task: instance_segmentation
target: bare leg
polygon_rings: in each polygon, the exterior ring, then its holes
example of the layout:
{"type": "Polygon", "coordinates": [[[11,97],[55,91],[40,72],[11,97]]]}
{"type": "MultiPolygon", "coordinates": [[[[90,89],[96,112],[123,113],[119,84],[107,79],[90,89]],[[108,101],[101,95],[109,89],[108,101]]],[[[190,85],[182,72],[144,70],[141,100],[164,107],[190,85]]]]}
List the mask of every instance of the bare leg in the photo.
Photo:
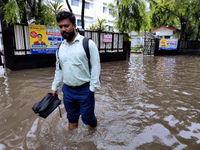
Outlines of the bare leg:
{"type": "Polygon", "coordinates": [[[72,129],[78,128],[78,122],[76,123],[69,123],[69,130],[74,130],[72,129]]]}

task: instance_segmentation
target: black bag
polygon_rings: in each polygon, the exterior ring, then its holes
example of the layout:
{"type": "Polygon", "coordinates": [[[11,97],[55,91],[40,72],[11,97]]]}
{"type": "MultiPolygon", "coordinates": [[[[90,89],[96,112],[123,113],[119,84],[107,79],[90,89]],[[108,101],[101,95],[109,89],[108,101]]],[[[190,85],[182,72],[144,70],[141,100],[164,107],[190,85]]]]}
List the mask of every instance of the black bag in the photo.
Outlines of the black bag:
{"type": "Polygon", "coordinates": [[[61,104],[61,100],[59,99],[57,93],[55,97],[53,97],[52,93],[48,93],[41,101],[34,104],[32,108],[35,113],[41,117],[45,118],[58,107],[59,107],[60,117],[62,118],[61,110],[60,109],[59,105],[61,104]]]}

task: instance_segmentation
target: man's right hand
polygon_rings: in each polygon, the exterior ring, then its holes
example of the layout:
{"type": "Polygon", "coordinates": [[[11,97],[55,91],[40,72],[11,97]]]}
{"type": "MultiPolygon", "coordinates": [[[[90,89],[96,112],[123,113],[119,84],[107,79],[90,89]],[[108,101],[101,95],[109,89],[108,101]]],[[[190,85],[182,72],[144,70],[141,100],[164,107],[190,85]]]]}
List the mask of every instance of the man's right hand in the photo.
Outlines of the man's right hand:
{"type": "Polygon", "coordinates": [[[54,98],[56,94],[56,91],[52,90],[51,91],[51,92],[53,96],[54,98]]]}

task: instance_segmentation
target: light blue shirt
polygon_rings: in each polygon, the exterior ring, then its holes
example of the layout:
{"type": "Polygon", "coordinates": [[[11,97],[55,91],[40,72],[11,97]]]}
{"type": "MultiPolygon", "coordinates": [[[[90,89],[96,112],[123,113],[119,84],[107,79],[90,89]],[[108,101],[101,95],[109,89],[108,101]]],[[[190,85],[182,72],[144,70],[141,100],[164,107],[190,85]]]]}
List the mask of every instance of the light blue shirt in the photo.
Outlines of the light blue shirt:
{"type": "Polygon", "coordinates": [[[95,43],[91,40],[89,40],[89,48],[90,58],[91,68],[91,72],[90,74],[88,63],[88,59],[82,43],[84,37],[77,33],[77,35],[72,43],[70,44],[67,43],[66,40],[63,41],[59,49],[58,54],[56,52],[56,68],[55,73],[54,80],[52,84],[52,90],[56,91],[59,89],[63,82],[67,85],[70,86],[79,86],[87,82],[90,82],[90,87],[89,87],[92,92],[94,92],[96,88],[100,87],[100,83],[99,79],[100,73],[100,63],[99,52],[97,48],[95,43]],[[62,69],[60,71],[59,64],[60,63],[62,69]],[[58,57],[57,55],[59,55],[59,59],[58,57]]]}

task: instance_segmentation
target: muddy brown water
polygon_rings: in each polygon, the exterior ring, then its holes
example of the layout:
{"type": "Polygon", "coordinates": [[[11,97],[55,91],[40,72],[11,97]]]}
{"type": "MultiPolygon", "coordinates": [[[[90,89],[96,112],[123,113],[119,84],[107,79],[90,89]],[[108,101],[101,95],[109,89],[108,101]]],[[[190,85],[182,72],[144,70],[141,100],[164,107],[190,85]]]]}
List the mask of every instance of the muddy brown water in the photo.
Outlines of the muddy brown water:
{"type": "MultiPolygon", "coordinates": [[[[33,149],[40,150],[183,150],[200,150],[200,56],[144,56],[140,54],[132,54],[129,61],[111,62],[101,64],[102,68],[101,80],[102,84],[101,88],[96,91],[96,107],[95,111],[99,124],[96,129],[90,129],[79,120],[79,128],[72,131],[68,131],[66,115],[63,104],[61,106],[63,118],[59,119],[59,111],[56,109],[48,118],[43,119],[35,115],[32,110],[33,104],[43,98],[50,89],[54,73],[54,68],[48,68],[14,71],[10,71],[5,76],[0,68],[0,150],[29,150],[33,149]]],[[[62,92],[59,90],[59,96],[62,100],[62,92]]]]}

